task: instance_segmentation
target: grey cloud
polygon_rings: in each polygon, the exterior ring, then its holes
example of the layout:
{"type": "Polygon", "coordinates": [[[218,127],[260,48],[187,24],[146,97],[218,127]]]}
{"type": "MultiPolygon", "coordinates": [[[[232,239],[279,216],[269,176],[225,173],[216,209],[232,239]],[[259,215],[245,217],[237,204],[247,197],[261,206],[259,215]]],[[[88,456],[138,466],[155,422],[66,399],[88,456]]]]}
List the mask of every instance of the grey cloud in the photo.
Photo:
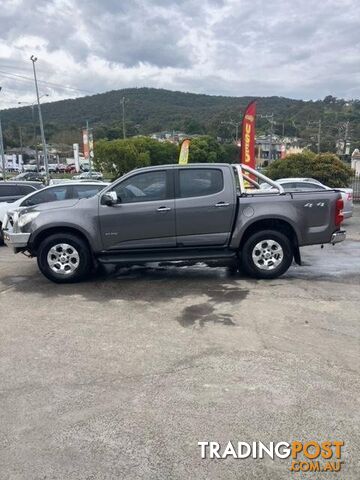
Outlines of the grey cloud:
{"type": "MultiPolygon", "coordinates": [[[[13,51],[12,60],[0,57],[0,64],[11,62],[15,72],[29,70],[27,52],[13,46],[19,38],[36,35],[46,40],[47,46],[41,62],[41,73],[51,81],[70,84],[76,87],[101,91],[109,89],[136,86],[153,86],[216,94],[239,95],[276,95],[311,98],[321,98],[328,94],[347,97],[360,97],[360,29],[358,23],[360,8],[358,0],[325,0],[315,3],[309,0],[240,0],[134,0],[130,1],[108,0],[24,0],[17,9],[3,7],[0,13],[1,28],[0,37],[13,51]],[[68,57],[74,66],[73,71],[53,59],[58,52],[68,57]],[[102,59],[104,68],[93,72],[93,58],[102,59]]],[[[23,95],[26,83],[16,82],[11,87],[23,95]]]]}

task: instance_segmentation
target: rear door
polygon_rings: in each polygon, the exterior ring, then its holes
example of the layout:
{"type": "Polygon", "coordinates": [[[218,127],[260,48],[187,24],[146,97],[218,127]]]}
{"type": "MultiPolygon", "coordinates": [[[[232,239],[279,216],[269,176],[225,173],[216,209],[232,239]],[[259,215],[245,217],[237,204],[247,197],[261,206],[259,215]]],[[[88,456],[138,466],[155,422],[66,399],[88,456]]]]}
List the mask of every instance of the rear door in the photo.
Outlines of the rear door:
{"type": "Polygon", "coordinates": [[[175,235],[175,208],[173,177],[172,169],[160,169],[136,173],[118,183],[112,189],[117,195],[118,203],[111,206],[103,205],[100,196],[99,217],[104,250],[137,249],[176,247],[175,235]]]}
{"type": "Polygon", "coordinates": [[[235,183],[230,168],[213,167],[207,166],[201,167],[183,167],[177,168],[175,177],[176,193],[175,205],[176,209],[176,237],[178,246],[221,246],[227,244],[230,238],[235,213],[236,201],[235,183]]]}

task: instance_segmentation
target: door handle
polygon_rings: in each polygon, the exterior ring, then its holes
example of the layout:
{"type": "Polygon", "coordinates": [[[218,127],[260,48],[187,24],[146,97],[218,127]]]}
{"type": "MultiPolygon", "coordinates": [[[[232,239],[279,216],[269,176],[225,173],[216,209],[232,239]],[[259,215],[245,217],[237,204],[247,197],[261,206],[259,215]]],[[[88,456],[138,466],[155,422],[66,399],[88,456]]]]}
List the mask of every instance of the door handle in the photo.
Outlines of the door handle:
{"type": "Polygon", "coordinates": [[[158,212],[163,212],[170,211],[171,209],[170,207],[162,206],[158,208],[157,209],[158,212]]]}
{"type": "Polygon", "coordinates": [[[219,203],[215,204],[215,207],[226,207],[230,205],[228,202],[217,202],[219,203]]]}

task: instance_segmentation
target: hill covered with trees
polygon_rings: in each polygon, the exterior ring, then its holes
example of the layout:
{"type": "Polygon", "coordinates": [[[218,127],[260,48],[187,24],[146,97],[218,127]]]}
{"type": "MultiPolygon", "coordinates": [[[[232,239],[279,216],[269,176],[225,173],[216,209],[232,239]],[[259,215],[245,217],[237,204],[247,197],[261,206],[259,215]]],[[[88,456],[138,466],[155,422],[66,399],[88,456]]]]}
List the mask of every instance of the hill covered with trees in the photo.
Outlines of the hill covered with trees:
{"type": "MultiPolygon", "coordinates": [[[[243,111],[253,97],[230,97],[205,95],[148,88],[135,88],[112,91],[95,95],[43,104],[42,108],[47,140],[51,143],[68,143],[79,142],[81,129],[87,121],[94,129],[95,139],[114,139],[122,137],[122,114],[121,99],[125,97],[126,132],[128,136],[142,135],[165,130],[176,130],[191,134],[204,134],[219,137],[225,141],[231,141],[235,135],[235,127],[228,122],[240,122],[243,111]]],[[[360,146],[360,100],[348,101],[329,96],[323,100],[315,101],[306,101],[277,97],[263,97],[258,99],[257,134],[268,133],[270,126],[269,115],[273,114],[273,133],[280,135],[301,137],[307,145],[314,148],[317,140],[318,121],[321,120],[322,137],[321,142],[321,151],[334,151],[336,140],[346,136],[351,140],[351,147],[360,146]]],[[[30,144],[33,137],[32,112],[30,107],[21,107],[1,111],[6,146],[19,146],[19,127],[22,127],[23,144],[30,144]]]]}

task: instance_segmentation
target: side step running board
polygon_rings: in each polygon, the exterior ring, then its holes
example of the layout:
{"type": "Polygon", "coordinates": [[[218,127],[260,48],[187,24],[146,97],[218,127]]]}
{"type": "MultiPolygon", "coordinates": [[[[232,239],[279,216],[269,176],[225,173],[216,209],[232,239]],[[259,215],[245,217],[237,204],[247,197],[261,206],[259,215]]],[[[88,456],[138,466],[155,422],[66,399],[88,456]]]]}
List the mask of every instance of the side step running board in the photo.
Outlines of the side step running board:
{"type": "Polygon", "coordinates": [[[191,261],[196,260],[218,260],[235,258],[237,253],[233,250],[196,250],[190,249],[192,250],[172,251],[163,250],[159,251],[154,250],[147,252],[132,252],[126,251],[113,253],[101,254],[96,258],[101,264],[109,264],[113,263],[120,264],[131,264],[152,262],[175,261],[187,260],[191,261]]]}

